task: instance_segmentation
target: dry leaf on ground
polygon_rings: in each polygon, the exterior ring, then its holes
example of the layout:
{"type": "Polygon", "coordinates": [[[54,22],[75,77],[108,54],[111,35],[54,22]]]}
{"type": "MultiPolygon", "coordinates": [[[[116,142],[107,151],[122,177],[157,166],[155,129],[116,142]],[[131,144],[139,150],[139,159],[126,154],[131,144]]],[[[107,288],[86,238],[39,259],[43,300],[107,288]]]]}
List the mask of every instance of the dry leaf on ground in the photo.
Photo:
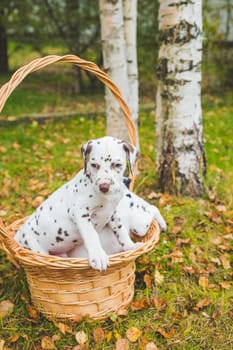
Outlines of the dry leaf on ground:
{"type": "Polygon", "coordinates": [[[149,342],[147,345],[146,343],[145,350],[158,350],[158,348],[155,344],[154,342],[149,342]]]}
{"type": "Polygon", "coordinates": [[[212,303],[211,299],[207,298],[203,298],[205,299],[200,300],[196,305],[194,309],[198,311],[198,310],[203,309],[203,308],[208,306],[212,303]]]}
{"type": "Polygon", "coordinates": [[[123,338],[120,338],[116,341],[116,345],[115,350],[130,350],[129,340],[128,342],[128,340],[123,338]]]}
{"type": "Polygon", "coordinates": [[[97,344],[102,342],[104,340],[105,336],[104,330],[100,327],[95,327],[93,330],[93,337],[96,344],[97,342],[97,344]]]}
{"type": "Polygon", "coordinates": [[[43,350],[50,350],[57,349],[54,343],[54,340],[51,338],[47,336],[44,336],[41,341],[41,346],[43,350]]]}
{"type": "Polygon", "coordinates": [[[155,282],[160,285],[161,284],[162,284],[164,280],[164,276],[160,274],[161,273],[157,270],[155,270],[154,277],[155,282]]]}
{"type": "Polygon", "coordinates": [[[164,299],[157,297],[153,297],[153,303],[156,309],[159,310],[164,310],[167,306],[166,301],[164,299]]]}
{"type": "Polygon", "coordinates": [[[229,255],[227,254],[221,254],[220,257],[219,257],[222,264],[225,270],[226,269],[230,269],[231,266],[230,265],[229,255]]]}
{"type": "Polygon", "coordinates": [[[17,341],[20,337],[20,334],[18,333],[15,334],[10,336],[10,339],[9,337],[7,341],[9,342],[7,343],[13,343],[17,341]]]}
{"type": "Polygon", "coordinates": [[[174,328],[172,328],[168,331],[165,330],[161,327],[160,326],[157,330],[157,332],[161,334],[164,338],[168,339],[172,338],[175,334],[175,332],[174,328]]]}
{"type": "Polygon", "coordinates": [[[3,339],[0,339],[0,350],[4,350],[4,346],[5,342],[3,339]]]}
{"type": "Polygon", "coordinates": [[[173,203],[173,199],[172,198],[168,193],[164,193],[164,195],[163,193],[159,200],[159,206],[161,207],[165,207],[167,205],[171,205],[173,203]]]}
{"type": "Polygon", "coordinates": [[[200,286],[205,289],[208,288],[209,283],[208,278],[207,276],[200,276],[198,283],[199,285],[200,286]]]}
{"type": "Polygon", "coordinates": [[[142,332],[141,330],[135,327],[131,327],[126,331],[126,335],[129,341],[132,342],[136,342],[139,338],[141,336],[142,332]]]}
{"type": "Polygon", "coordinates": [[[146,298],[144,297],[139,300],[131,302],[130,306],[133,311],[136,311],[148,308],[150,305],[150,301],[146,298]]]}
{"type": "Polygon", "coordinates": [[[150,195],[149,193],[147,197],[149,200],[157,199],[161,197],[161,193],[157,193],[153,191],[151,193],[150,191],[150,195]]]}
{"type": "Polygon", "coordinates": [[[29,304],[28,306],[27,304],[27,309],[28,315],[31,317],[29,318],[36,319],[36,321],[39,317],[39,315],[37,311],[33,306],[29,304]]]}
{"type": "Polygon", "coordinates": [[[63,323],[59,322],[60,323],[55,323],[55,326],[58,327],[61,332],[61,333],[65,335],[66,333],[71,334],[73,334],[73,330],[67,325],[63,323]]]}
{"type": "Polygon", "coordinates": [[[151,288],[152,283],[153,279],[153,277],[151,275],[147,274],[145,274],[143,278],[143,279],[145,283],[147,288],[151,288]]]}
{"type": "Polygon", "coordinates": [[[82,345],[85,344],[88,338],[87,339],[87,335],[84,331],[80,331],[75,334],[75,338],[78,343],[78,344],[82,345]]]}
{"type": "Polygon", "coordinates": [[[230,282],[226,281],[222,281],[224,282],[220,282],[221,287],[224,289],[230,290],[232,286],[230,282]]]}
{"type": "Polygon", "coordinates": [[[176,227],[175,225],[171,231],[171,234],[174,235],[176,235],[181,232],[182,228],[182,226],[178,225],[176,227]]]}
{"type": "Polygon", "coordinates": [[[0,317],[2,318],[6,316],[13,311],[14,305],[10,300],[3,300],[0,304],[0,317]]]}
{"type": "Polygon", "coordinates": [[[226,206],[222,205],[218,205],[217,204],[216,209],[219,213],[225,213],[227,210],[226,206]]]}

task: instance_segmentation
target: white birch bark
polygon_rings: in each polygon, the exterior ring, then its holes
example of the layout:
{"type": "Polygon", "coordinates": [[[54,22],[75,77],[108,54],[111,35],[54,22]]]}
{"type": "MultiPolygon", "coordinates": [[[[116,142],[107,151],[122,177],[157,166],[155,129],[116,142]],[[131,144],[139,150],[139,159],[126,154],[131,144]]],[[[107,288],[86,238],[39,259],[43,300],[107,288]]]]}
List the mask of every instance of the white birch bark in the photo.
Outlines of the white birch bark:
{"type": "Polygon", "coordinates": [[[159,19],[159,28],[160,46],[157,72],[158,76],[158,82],[156,102],[156,131],[157,153],[157,166],[160,184],[163,191],[175,192],[190,195],[198,195],[202,194],[204,189],[202,179],[206,167],[202,131],[202,122],[201,99],[200,100],[201,88],[202,28],[202,7],[201,0],[160,0],[159,19]]]}
{"type": "Polygon", "coordinates": [[[127,67],[128,79],[129,93],[129,97],[128,104],[130,109],[132,113],[132,120],[133,120],[137,135],[137,145],[139,148],[138,127],[138,110],[139,106],[138,85],[138,75],[137,52],[137,0],[132,1],[130,0],[123,0],[124,29],[126,49],[127,67]]]}
{"type": "MultiPolygon", "coordinates": [[[[129,99],[129,94],[127,70],[126,50],[125,45],[124,34],[123,13],[122,0],[118,1],[100,0],[99,3],[101,26],[101,33],[103,53],[103,57],[104,67],[120,90],[127,104],[129,99]]],[[[107,134],[122,139],[128,139],[128,134],[121,109],[118,103],[107,88],[105,93],[106,103],[107,125],[107,134]]]]}
{"type": "MultiPolygon", "coordinates": [[[[124,10],[127,10],[127,15],[123,15],[123,5],[122,0],[99,0],[99,5],[101,28],[102,47],[104,67],[120,90],[132,113],[132,118],[137,131],[137,117],[138,101],[137,70],[135,63],[137,66],[136,45],[136,23],[132,21],[136,21],[136,9],[137,1],[133,2],[130,0],[124,2],[124,10]],[[124,21],[126,18],[126,24],[124,21]]],[[[107,127],[107,134],[123,139],[129,139],[127,129],[121,109],[118,103],[107,88],[105,93],[106,103],[107,127]]]]}

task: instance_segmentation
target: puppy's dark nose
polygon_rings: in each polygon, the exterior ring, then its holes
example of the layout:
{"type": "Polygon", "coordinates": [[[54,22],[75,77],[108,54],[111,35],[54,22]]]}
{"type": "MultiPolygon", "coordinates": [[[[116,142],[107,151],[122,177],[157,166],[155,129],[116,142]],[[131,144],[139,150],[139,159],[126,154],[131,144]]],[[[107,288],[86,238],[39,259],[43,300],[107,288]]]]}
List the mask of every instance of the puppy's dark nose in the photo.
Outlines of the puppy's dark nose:
{"type": "Polygon", "coordinates": [[[99,185],[99,190],[103,193],[107,193],[109,190],[110,186],[111,185],[107,183],[103,183],[99,185]]]}

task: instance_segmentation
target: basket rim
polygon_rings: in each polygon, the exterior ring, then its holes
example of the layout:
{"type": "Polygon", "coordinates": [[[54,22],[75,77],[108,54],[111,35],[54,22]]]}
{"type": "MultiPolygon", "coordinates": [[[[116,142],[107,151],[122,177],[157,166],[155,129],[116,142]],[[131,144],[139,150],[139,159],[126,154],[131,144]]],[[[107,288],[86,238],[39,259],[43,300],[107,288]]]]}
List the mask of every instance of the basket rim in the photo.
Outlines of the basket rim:
{"type": "MultiPolygon", "coordinates": [[[[5,233],[8,237],[8,246],[10,246],[10,253],[13,254],[13,258],[19,263],[25,266],[35,266],[40,267],[45,266],[52,269],[64,269],[68,268],[75,269],[91,269],[88,259],[84,258],[73,258],[67,257],[67,258],[49,255],[42,254],[31,251],[20,246],[14,239],[14,235],[16,231],[15,226],[20,224],[24,222],[27,217],[16,220],[4,229],[5,233]]],[[[160,229],[158,223],[154,220],[153,220],[146,234],[143,238],[143,244],[135,249],[133,250],[129,250],[114,254],[109,256],[109,268],[114,266],[119,265],[127,261],[128,262],[137,258],[141,255],[150,251],[151,251],[159,240],[160,234],[160,229]]]]}

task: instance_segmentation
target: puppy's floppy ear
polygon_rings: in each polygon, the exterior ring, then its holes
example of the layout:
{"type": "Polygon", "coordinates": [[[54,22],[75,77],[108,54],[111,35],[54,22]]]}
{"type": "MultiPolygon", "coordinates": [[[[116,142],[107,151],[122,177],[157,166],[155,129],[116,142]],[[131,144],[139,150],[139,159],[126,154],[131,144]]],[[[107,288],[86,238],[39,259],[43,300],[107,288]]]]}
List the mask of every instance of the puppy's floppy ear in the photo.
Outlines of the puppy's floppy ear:
{"type": "Polygon", "coordinates": [[[134,146],[128,142],[124,141],[123,142],[123,149],[125,150],[127,159],[128,160],[131,174],[133,175],[133,169],[136,162],[138,158],[139,154],[138,149],[134,146]]]}
{"type": "Polygon", "coordinates": [[[84,160],[84,174],[86,174],[87,166],[87,161],[88,163],[90,153],[92,149],[92,141],[89,141],[81,147],[81,150],[82,156],[84,160]]]}
{"type": "Polygon", "coordinates": [[[128,189],[130,187],[131,179],[128,177],[123,177],[123,182],[128,189]]]}

